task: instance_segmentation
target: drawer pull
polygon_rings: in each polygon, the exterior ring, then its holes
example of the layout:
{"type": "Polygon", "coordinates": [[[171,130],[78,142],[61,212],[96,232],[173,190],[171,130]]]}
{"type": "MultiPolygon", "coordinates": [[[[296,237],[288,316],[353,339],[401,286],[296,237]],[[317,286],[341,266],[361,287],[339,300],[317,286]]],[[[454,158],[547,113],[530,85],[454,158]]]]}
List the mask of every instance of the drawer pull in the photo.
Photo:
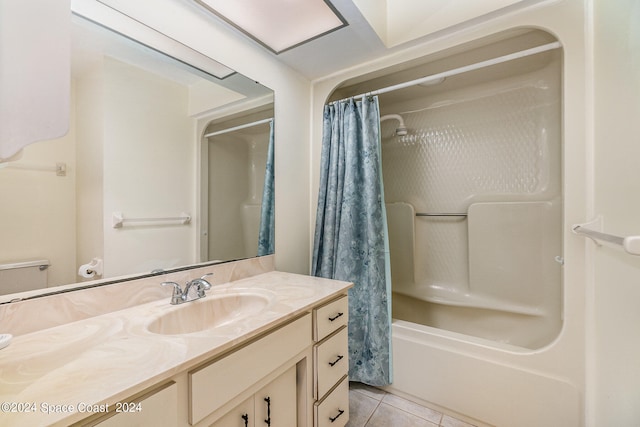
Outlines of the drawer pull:
{"type": "Polygon", "coordinates": [[[244,423],[245,427],[248,427],[248,418],[249,420],[248,414],[245,414],[240,417],[244,420],[244,423]]]}
{"type": "Polygon", "coordinates": [[[267,419],[263,421],[267,424],[267,426],[271,426],[270,408],[270,404],[271,402],[270,397],[267,397],[263,399],[267,404],[267,419]]]}
{"type": "Polygon", "coordinates": [[[330,417],[329,419],[331,422],[332,423],[336,421],[345,411],[340,409],[338,409],[339,413],[334,417],[330,417]]]}
{"type": "Polygon", "coordinates": [[[338,363],[341,359],[343,359],[344,356],[340,355],[338,355],[337,359],[334,361],[333,362],[329,362],[329,365],[332,367],[338,363]]]}
{"type": "Polygon", "coordinates": [[[344,315],[344,313],[340,312],[335,316],[333,317],[329,317],[328,320],[332,322],[339,318],[340,317],[344,315]]]}

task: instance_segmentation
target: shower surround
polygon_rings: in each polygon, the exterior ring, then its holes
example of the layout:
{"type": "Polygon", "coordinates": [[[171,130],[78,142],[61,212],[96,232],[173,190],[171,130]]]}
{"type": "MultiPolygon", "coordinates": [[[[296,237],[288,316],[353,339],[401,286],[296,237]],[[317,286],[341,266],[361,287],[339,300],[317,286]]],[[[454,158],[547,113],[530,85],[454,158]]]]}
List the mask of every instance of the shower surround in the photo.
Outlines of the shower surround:
{"type": "Polygon", "coordinates": [[[393,105],[380,104],[385,113],[400,112],[409,130],[408,135],[398,136],[387,121],[382,123],[383,168],[392,264],[394,318],[508,344],[534,349],[548,344],[558,335],[561,325],[562,278],[561,273],[562,253],[561,230],[562,211],[559,64],[552,60],[549,64],[534,71],[461,87],[453,82],[448,90],[416,99],[396,100],[393,105]]]}

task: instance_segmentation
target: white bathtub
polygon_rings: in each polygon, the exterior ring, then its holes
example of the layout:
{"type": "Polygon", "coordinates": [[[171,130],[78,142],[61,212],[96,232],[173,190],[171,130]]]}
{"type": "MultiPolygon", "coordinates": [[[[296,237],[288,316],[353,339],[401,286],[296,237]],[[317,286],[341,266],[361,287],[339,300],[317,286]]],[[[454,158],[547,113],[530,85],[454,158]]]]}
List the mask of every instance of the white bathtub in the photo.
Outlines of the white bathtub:
{"type": "Polygon", "coordinates": [[[468,417],[471,422],[479,426],[487,425],[505,427],[567,427],[580,426],[582,418],[581,395],[576,387],[563,379],[544,373],[532,359],[544,349],[535,352],[518,347],[394,319],[392,328],[393,338],[393,384],[385,389],[390,392],[458,416],[468,417]]]}

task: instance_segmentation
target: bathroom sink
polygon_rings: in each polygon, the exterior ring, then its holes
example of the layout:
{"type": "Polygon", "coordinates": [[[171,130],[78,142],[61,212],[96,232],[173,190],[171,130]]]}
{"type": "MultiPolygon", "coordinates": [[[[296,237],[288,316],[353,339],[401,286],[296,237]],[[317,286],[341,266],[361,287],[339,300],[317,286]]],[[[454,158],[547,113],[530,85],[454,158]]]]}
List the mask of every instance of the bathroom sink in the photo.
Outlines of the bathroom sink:
{"type": "Polygon", "coordinates": [[[266,308],[271,300],[270,296],[257,293],[234,293],[230,294],[216,295],[171,307],[169,311],[156,318],[147,325],[147,330],[152,333],[170,335],[189,334],[215,328],[247,317],[256,314],[266,308]]]}

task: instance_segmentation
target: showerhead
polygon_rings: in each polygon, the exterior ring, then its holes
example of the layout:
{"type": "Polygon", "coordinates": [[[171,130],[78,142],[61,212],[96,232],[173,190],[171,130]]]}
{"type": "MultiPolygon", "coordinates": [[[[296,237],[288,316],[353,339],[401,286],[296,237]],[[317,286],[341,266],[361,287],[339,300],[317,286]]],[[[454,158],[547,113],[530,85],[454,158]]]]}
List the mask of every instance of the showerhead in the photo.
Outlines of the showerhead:
{"type": "Polygon", "coordinates": [[[407,135],[408,131],[406,127],[397,127],[396,130],[395,134],[398,136],[402,136],[407,135]]]}
{"type": "Polygon", "coordinates": [[[402,117],[398,114],[391,114],[380,117],[380,122],[387,120],[394,119],[399,121],[399,125],[396,129],[395,134],[397,136],[402,136],[407,135],[408,131],[407,127],[405,125],[402,117]]]}

